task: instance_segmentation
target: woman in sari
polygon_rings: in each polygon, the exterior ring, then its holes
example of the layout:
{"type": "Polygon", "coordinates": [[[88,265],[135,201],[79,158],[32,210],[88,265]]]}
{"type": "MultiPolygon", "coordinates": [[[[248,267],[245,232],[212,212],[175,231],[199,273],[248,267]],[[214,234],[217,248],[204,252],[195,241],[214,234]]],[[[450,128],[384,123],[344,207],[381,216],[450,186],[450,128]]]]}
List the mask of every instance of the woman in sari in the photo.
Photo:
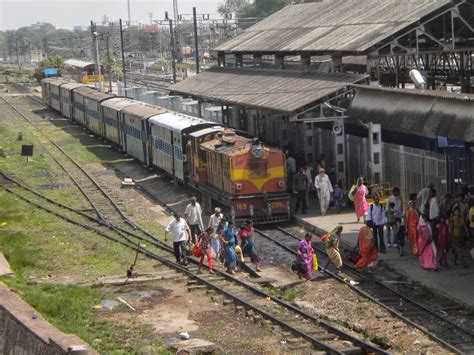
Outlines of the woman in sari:
{"type": "Polygon", "coordinates": [[[243,252],[244,256],[249,256],[252,264],[254,264],[257,272],[261,271],[259,267],[261,260],[258,255],[254,241],[254,229],[252,221],[246,221],[245,227],[243,231],[239,232],[239,235],[241,239],[241,245],[243,252]]]}
{"type": "Polygon", "coordinates": [[[363,177],[359,177],[357,180],[357,189],[355,190],[354,203],[355,209],[355,213],[357,217],[357,222],[361,221],[360,220],[360,217],[363,217],[364,222],[365,222],[368,209],[368,203],[366,197],[368,193],[368,188],[364,185],[364,181],[363,177]]]}
{"type": "Polygon", "coordinates": [[[415,201],[411,200],[409,202],[409,208],[406,213],[406,226],[408,238],[412,251],[414,255],[418,255],[418,249],[417,230],[418,218],[418,214],[415,208],[415,201]]]}
{"type": "Polygon", "coordinates": [[[419,260],[420,265],[423,269],[431,271],[435,271],[437,266],[436,255],[436,248],[434,242],[432,238],[432,232],[431,227],[425,215],[421,215],[417,229],[418,233],[418,238],[419,260]]]}
{"type": "Polygon", "coordinates": [[[237,229],[234,222],[229,222],[228,226],[223,229],[221,236],[221,240],[224,246],[224,265],[226,268],[226,272],[231,273],[229,274],[234,274],[234,271],[237,267],[236,263],[237,261],[237,256],[235,251],[236,241],[236,237],[237,229]]]}
{"type": "Polygon", "coordinates": [[[371,226],[372,221],[368,221],[365,225],[360,228],[358,236],[358,244],[359,252],[361,257],[356,264],[356,268],[361,269],[368,267],[370,271],[374,263],[378,257],[378,253],[371,226]]]}
{"type": "Polygon", "coordinates": [[[300,241],[298,250],[297,251],[297,256],[298,260],[304,262],[306,265],[306,272],[297,272],[300,279],[304,277],[308,280],[312,279],[313,267],[313,254],[314,252],[311,241],[312,239],[312,233],[306,233],[304,239],[300,241]]]}
{"type": "Polygon", "coordinates": [[[326,234],[321,237],[321,241],[325,244],[326,252],[329,258],[324,268],[325,270],[331,261],[339,270],[342,266],[342,261],[339,250],[339,243],[341,235],[343,228],[342,226],[338,226],[331,231],[331,232],[326,234]]]}

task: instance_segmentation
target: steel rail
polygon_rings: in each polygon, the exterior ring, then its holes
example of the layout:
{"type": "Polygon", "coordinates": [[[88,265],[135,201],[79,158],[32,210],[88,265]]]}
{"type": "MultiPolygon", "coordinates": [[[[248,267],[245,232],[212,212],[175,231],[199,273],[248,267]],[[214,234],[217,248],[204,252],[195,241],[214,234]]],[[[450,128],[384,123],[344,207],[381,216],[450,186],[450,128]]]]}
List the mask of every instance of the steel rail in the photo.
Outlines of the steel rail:
{"type": "MultiPolygon", "coordinates": [[[[474,337],[474,332],[460,326],[454,322],[440,315],[434,310],[418,302],[398,291],[380,281],[375,278],[365,274],[356,269],[353,265],[348,264],[347,262],[343,260],[343,265],[354,273],[358,276],[367,280],[371,281],[395,294],[406,301],[424,310],[434,316],[440,319],[441,321],[446,322],[457,328],[459,330],[472,337],[474,337]]],[[[283,233],[299,241],[299,238],[292,233],[278,226],[276,228],[283,233]]],[[[315,246],[318,251],[326,255],[328,254],[319,247],[315,246]]]]}
{"type": "MultiPolygon", "coordinates": [[[[401,313],[371,295],[365,291],[357,287],[338,275],[328,270],[321,267],[318,268],[333,278],[346,285],[353,290],[377,304],[385,309],[398,318],[420,330],[432,339],[441,344],[453,352],[459,354],[463,354],[463,352],[455,346],[431,332],[423,326],[408,318],[401,313]]],[[[255,230],[259,235],[281,247],[293,255],[297,255],[297,252],[265,233],[259,230],[255,230]]],[[[278,226],[275,228],[297,240],[301,240],[301,239],[278,226]]],[[[327,256],[325,252],[316,246],[315,249],[327,256]]],[[[366,276],[360,273],[360,275],[367,280],[366,276]]],[[[387,285],[380,284],[385,287],[387,285]]],[[[391,290],[390,288],[386,287],[387,289],[391,290]]]]}
{"type": "MultiPolygon", "coordinates": [[[[169,267],[186,274],[211,288],[241,304],[277,324],[285,328],[309,341],[318,348],[326,351],[332,354],[344,354],[344,352],[321,342],[310,334],[294,327],[286,322],[248,302],[241,297],[218,286],[176,263],[171,261],[148,250],[138,247],[130,238],[124,237],[125,242],[111,236],[96,227],[80,222],[70,217],[27,198],[7,187],[1,186],[4,190],[12,194],[26,202],[50,213],[70,223],[86,229],[124,246],[161,262],[169,267]]],[[[316,323],[323,328],[332,333],[360,347],[363,352],[373,351],[379,354],[388,354],[388,353],[372,345],[362,341],[324,322],[265,292],[222,271],[216,269],[216,272],[225,278],[230,279],[253,293],[272,300],[285,308],[289,309],[316,323]]],[[[51,200],[51,203],[55,204],[82,215],[94,221],[94,218],[68,207],[51,200]]],[[[46,198],[30,189],[29,190],[39,197],[46,198]]],[[[2,173],[4,177],[13,182],[8,176],[2,173]]],[[[166,251],[173,252],[170,247],[166,251]]],[[[196,264],[197,260],[191,259],[196,264]]],[[[99,223],[102,221],[95,219],[99,223]]],[[[104,226],[110,228],[110,226],[106,225],[104,226]]]]}
{"type": "MultiPolygon", "coordinates": [[[[246,288],[256,294],[269,299],[280,305],[313,321],[318,323],[321,327],[326,329],[332,333],[337,335],[341,338],[348,340],[355,345],[359,347],[364,351],[370,350],[379,353],[387,353],[382,350],[374,346],[354,337],[307,313],[297,308],[292,305],[277,298],[242,281],[219,270],[215,270],[220,274],[226,278],[231,280],[235,283],[246,288]]],[[[333,349],[322,343],[310,335],[302,332],[296,329],[297,333],[314,344],[331,352],[335,351],[338,354],[337,350],[333,349]]],[[[124,233],[120,233],[122,230],[109,223],[106,221],[101,221],[103,225],[114,230],[125,238],[124,233]]],[[[274,317],[262,310],[260,310],[249,304],[250,308],[273,320],[274,317]]],[[[153,245],[172,253],[172,249],[168,247],[165,248],[155,237],[152,238],[159,242],[159,245],[155,244],[153,245]]],[[[284,326],[285,323],[281,323],[282,321],[275,318],[275,322],[284,326]]],[[[58,146],[54,144],[55,147],[61,149],[64,155],[69,155],[58,146]]],[[[98,184],[94,184],[98,189],[102,189],[98,184]]],[[[39,208],[44,208],[40,205],[36,204],[39,208]]],[[[87,174],[92,181],[94,179],[87,174]]],[[[33,124],[31,121],[24,117],[28,121],[33,124]]],[[[198,262],[192,259],[191,260],[196,263],[198,262]]],[[[115,205],[118,210],[121,209],[115,205]]],[[[286,327],[291,327],[292,326],[286,325],[286,327]]],[[[141,238],[135,235],[133,236],[135,237],[141,238]]],[[[144,231],[141,227],[140,230],[144,231]]],[[[13,193],[11,190],[9,192],[13,193]]],[[[149,234],[148,232],[143,232],[149,234]]],[[[215,288],[216,286],[211,286],[215,288]]],[[[21,113],[22,116],[25,116],[21,113]]]]}

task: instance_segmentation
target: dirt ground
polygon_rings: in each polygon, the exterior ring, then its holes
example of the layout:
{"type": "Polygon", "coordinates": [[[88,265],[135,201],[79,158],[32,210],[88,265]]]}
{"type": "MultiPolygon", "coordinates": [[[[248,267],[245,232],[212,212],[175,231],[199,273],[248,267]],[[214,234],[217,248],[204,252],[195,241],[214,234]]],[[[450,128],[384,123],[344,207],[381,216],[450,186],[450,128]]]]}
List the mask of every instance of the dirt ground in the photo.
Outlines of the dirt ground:
{"type": "Polygon", "coordinates": [[[150,283],[139,285],[131,285],[107,287],[112,297],[121,297],[137,310],[134,311],[122,304],[112,310],[98,309],[96,313],[96,320],[112,320],[118,324],[131,322],[137,327],[149,327],[149,335],[141,340],[145,343],[157,338],[169,345],[178,340],[180,332],[188,332],[191,339],[201,338],[214,342],[217,346],[216,353],[225,354],[249,354],[253,353],[266,354],[273,354],[286,353],[290,350],[280,342],[285,336],[274,332],[272,327],[255,323],[243,313],[237,311],[233,303],[224,302],[225,298],[203,289],[188,291],[185,282],[167,281],[150,283]]]}

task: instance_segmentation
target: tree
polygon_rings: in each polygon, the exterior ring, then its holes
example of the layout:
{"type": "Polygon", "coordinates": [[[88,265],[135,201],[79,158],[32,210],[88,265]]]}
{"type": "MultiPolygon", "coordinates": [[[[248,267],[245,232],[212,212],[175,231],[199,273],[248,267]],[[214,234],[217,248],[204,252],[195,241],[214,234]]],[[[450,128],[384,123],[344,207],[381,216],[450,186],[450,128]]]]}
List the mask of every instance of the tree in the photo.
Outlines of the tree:
{"type": "Polygon", "coordinates": [[[64,58],[60,56],[56,55],[47,58],[41,61],[35,71],[34,75],[37,81],[41,80],[43,76],[43,71],[45,68],[49,68],[54,67],[58,69],[59,75],[60,77],[61,72],[64,68],[65,67],[64,62],[64,58]]]}
{"type": "Polygon", "coordinates": [[[249,18],[251,17],[262,18],[266,17],[270,15],[288,5],[295,1],[292,0],[255,0],[253,3],[243,7],[240,12],[240,17],[249,18]]]}
{"type": "Polygon", "coordinates": [[[241,10],[245,7],[249,5],[249,0],[222,0],[218,5],[218,6],[217,10],[220,15],[223,15],[235,12],[240,13],[241,10]]]}

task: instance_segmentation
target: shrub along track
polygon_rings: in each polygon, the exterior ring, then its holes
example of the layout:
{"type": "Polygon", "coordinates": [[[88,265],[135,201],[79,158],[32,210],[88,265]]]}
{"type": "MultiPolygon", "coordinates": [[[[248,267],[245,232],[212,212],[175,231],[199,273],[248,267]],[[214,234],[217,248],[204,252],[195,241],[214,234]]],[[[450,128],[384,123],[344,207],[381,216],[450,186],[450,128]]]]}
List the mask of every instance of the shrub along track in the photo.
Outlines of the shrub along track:
{"type": "MultiPolygon", "coordinates": [[[[417,328],[434,340],[442,344],[447,348],[456,353],[474,353],[474,334],[471,330],[459,325],[467,318],[474,324],[472,315],[462,309],[463,307],[450,300],[434,296],[428,290],[411,283],[400,283],[395,286],[390,286],[378,280],[372,275],[359,271],[352,265],[344,261],[344,267],[341,273],[334,273],[320,266],[319,270],[349,287],[363,296],[378,304],[396,317],[417,328]]],[[[301,239],[293,233],[277,226],[275,229],[271,229],[271,237],[268,231],[257,230],[258,235],[276,244],[289,253],[296,256],[296,252],[293,247],[289,247],[289,242],[301,239]]],[[[313,242],[313,246],[320,257],[323,256],[321,263],[327,260],[327,253],[313,242]]]]}
{"type": "Polygon", "coordinates": [[[192,266],[184,267],[174,262],[173,249],[136,224],[126,216],[110,195],[95,181],[91,175],[62,148],[45,134],[38,125],[42,120],[22,105],[14,106],[6,99],[2,98],[8,108],[7,112],[15,119],[19,117],[29,123],[47,139],[48,143],[41,146],[64,171],[79,189],[91,208],[85,210],[82,204],[77,208],[58,203],[3,172],[0,186],[6,191],[29,204],[46,211],[81,228],[94,232],[98,235],[141,253],[160,262],[164,265],[191,278],[212,289],[232,299],[236,304],[241,305],[257,314],[261,317],[289,331],[317,349],[336,354],[361,353],[387,353],[376,346],[359,339],[306,312],[291,304],[269,294],[255,286],[217,269],[214,275],[207,275],[198,274],[197,260],[191,258],[192,266]],[[142,248],[140,242],[145,242],[154,248],[142,248]]]}

